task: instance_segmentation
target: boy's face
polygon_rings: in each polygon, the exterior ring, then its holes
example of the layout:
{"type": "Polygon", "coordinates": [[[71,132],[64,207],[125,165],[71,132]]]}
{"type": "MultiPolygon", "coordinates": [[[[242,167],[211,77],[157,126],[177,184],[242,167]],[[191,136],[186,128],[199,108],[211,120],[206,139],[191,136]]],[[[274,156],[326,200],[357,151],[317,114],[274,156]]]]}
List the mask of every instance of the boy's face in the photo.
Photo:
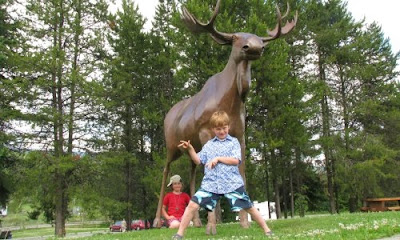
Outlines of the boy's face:
{"type": "Polygon", "coordinates": [[[182,183],[180,182],[174,182],[173,184],[172,182],[172,187],[173,191],[178,192],[180,192],[182,189],[182,183]]]}
{"type": "Polygon", "coordinates": [[[225,126],[216,127],[212,128],[212,130],[217,137],[217,138],[222,140],[226,138],[229,132],[229,125],[223,125],[225,126]]]}

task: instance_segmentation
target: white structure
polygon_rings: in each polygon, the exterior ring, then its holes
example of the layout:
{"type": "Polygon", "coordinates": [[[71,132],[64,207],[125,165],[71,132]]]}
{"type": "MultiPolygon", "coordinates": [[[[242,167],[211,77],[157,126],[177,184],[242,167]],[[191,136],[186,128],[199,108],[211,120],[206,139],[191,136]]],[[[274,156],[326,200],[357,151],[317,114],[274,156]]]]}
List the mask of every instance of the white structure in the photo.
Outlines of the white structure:
{"type": "Polygon", "coordinates": [[[7,216],[7,212],[9,211],[7,211],[8,209],[6,205],[6,208],[0,208],[0,216],[7,216]]]}
{"type": "MultiPolygon", "coordinates": [[[[259,203],[258,201],[254,201],[253,203],[255,208],[260,212],[264,220],[277,219],[275,207],[275,202],[270,202],[270,207],[271,217],[269,217],[268,205],[268,201],[263,202],[259,203]]],[[[249,221],[252,221],[250,214],[248,216],[249,221]]]]}

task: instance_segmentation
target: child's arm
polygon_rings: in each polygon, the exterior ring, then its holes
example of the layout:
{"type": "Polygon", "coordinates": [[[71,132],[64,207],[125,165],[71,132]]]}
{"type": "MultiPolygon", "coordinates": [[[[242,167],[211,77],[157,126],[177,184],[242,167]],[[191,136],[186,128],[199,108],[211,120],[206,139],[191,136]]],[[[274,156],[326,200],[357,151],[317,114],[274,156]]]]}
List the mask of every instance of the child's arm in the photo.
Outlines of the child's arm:
{"type": "Polygon", "coordinates": [[[162,213],[163,217],[167,220],[175,218],[172,216],[168,215],[166,208],[166,207],[164,204],[162,207],[162,213]]]}
{"type": "Polygon", "coordinates": [[[219,162],[229,165],[238,165],[240,161],[239,160],[239,159],[231,157],[217,157],[213,159],[205,166],[208,167],[210,169],[214,168],[217,164],[219,162]]]}
{"type": "Polygon", "coordinates": [[[188,153],[192,160],[196,165],[199,165],[200,163],[200,159],[195,151],[193,147],[190,143],[190,140],[186,141],[181,140],[179,146],[178,144],[178,148],[185,149],[187,149],[188,153]]]}

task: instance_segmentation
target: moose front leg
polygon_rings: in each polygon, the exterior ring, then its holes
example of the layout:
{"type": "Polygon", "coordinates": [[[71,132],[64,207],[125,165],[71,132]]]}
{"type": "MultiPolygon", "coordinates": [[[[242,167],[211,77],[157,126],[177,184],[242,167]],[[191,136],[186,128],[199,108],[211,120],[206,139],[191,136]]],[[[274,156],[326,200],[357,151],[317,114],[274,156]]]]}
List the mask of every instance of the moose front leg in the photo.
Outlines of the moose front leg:
{"type": "Polygon", "coordinates": [[[156,228],[160,228],[161,226],[161,210],[164,196],[166,181],[167,177],[169,173],[171,161],[170,162],[170,157],[167,157],[167,160],[166,165],[163,172],[163,177],[161,187],[159,200],[156,213],[156,216],[153,222],[153,227],[156,228]]]}
{"type": "MultiPolygon", "coordinates": [[[[245,140],[243,135],[239,140],[240,141],[241,149],[241,154],[242,162],[239,167],[239,170],[244,182],[245,187],[246,185],[245,166],[245,140]]],[[[248,214],[244,209],[240,210],[239,215],[240,225],[244,228],[249,228],[250,224],[248,220],[248,214]]]]}
{"type": "MultiPolygon", "coordinates": [[[[195,188],[196,170],[196,165],[192,160],[190,179],[190,194],[192,197],[195,193],[195,188]]],[[[193,221],[193,225],[196,227],[201,227],[202,225],[199,215],[199,213],[197,210],[194,214],[192,221],[193,221]]]]}

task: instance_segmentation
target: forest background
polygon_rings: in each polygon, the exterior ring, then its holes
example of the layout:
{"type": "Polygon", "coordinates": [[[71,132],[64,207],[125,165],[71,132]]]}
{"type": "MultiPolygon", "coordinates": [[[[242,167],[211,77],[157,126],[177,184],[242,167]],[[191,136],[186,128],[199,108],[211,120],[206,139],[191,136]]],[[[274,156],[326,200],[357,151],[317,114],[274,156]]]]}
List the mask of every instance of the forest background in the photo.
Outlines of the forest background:
{"type": "MultiPolygon", "coordinates": [[[[163,131],[163,118],[173,104],[198,92],[209,77],[225,67],[231,48],[217,44],[208,36],[190,34],[180,21],[180,7],[183,3],[196,16],[204,21],[210,19],[216,0],[159,0],[151,30],[144,30],[145,21],[134,1],[124,0],[120,10],[114,13],[109,12],[111,2],[104,0],[94,1],[82,0],[18,1],[0,0],[0,205],[5,206],[10,200],[32,205],[32,216],[42,213],[49,222],[54,221],[56,236],[65,236],[65,223],[76,205],[89,217],[100,214],[111,219],[154,219],[166,155],[163,131]]],[[[292,33],[269,44],[261,58],[253,63],[251,90],[246,101],[246,157],[247,189],[252,200],[276,202],[278,218],[304,214],[308,211],[328,211],[333,214],[343,211],[357,212],[365,197],[399,196],[400,165],[400,102],[398,73],[396,68],[400,52],[394,53],[379,24],[356,21],[348,11],[345,2],[340,0],[289,0],[289,20],[298,12],[300,20],[292,33]]],[[[262,36],[276,25],[276,4],[285,13],[287,1],[223,0],[216,22],[217,29],[226,32],[249,32],[262,36]]],[[[179,174],[188,182],[191,164],[186,156],[172,164],[172,174],[179,174]]],[[[234,217],[222,201],[223,221],[231,221],[234,217]]],[[[203,176],[197,173],[197,185],[203,176]]]]}

